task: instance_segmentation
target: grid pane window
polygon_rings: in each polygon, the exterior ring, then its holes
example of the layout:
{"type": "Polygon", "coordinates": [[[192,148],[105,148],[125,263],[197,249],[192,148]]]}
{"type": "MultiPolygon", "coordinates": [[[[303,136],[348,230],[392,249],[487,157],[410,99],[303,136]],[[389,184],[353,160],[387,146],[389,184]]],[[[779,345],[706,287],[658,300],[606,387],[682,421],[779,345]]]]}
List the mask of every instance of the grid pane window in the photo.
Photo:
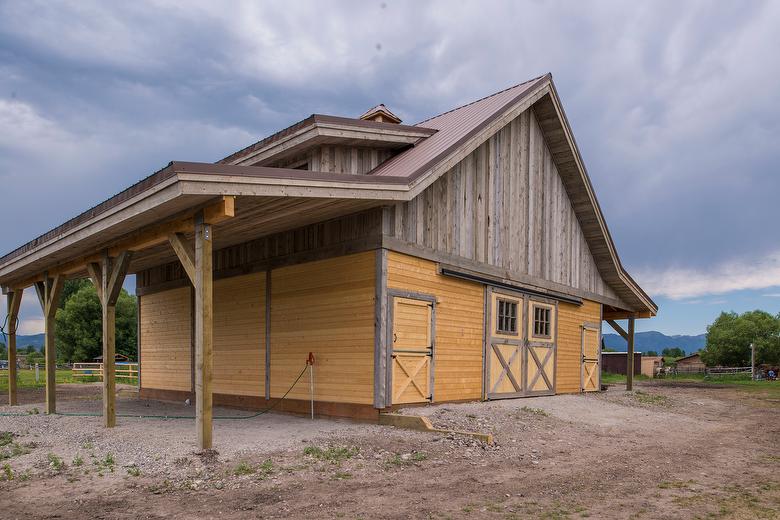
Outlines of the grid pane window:
{"type": "Polygon", "coordinates": [[[551,309],[546,307],[534,306],[533,335],[539,337],[550,337],[551,335],[550,331],[551,325],[551,309]]]}
{"type": "Polygon", "coordinates": [[[517,314],[518,306],[517,302],[500,299],[498,299],[497,326],[497,330],[499,333],[510,334],[517,334],[517,314]]]}

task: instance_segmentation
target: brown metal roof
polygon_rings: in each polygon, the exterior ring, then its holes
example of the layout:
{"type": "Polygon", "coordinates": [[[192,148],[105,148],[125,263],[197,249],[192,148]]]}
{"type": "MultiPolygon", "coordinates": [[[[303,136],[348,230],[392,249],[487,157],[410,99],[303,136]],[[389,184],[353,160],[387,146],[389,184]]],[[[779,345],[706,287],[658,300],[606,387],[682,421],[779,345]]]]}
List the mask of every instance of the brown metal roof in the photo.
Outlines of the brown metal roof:
{"type": "Polygon", "coordinates": [[[380,165],[369,173],[373,176],[398,176],[413,180],[422,175],[446,156],[502,114],[505,110],[516,103],[537,85],[549,79],[550,75],[548,74],[528,81],[426,120],[417,125],[438,130],[435,134],[419,142],[415,146],[380,165]]]}

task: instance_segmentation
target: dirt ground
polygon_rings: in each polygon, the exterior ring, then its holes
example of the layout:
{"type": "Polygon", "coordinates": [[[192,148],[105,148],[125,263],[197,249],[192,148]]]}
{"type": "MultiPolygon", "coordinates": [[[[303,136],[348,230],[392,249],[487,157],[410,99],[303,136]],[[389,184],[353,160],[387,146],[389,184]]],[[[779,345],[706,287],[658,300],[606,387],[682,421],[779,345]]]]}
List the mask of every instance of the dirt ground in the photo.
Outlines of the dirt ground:
{"type": "MultiPolygon", "coordinates": [[[[116,430],[103,430],[100,417],[44,416],[41,391],[25,391],[21,407],[0,407],[0,413],[27,413],[23,416],[0,416],[0,501],[1,518],[366,518],[780,518],[780,403],[775,394],[724,388],[661,385],[642,382],[635,393],[614,386],[604,393],[410,408],[407,413],[427,415],[437,427],[494,433],[496,444],[488,446],[466,436],[405,431],[388,427],[270,414],[252,418],[215,420],[215,453],[195,453],[193,419],[152,419],[121,417],[116,430]]],[[[58,387],[59,411],[100,413],[100,386],[62,385],[58,387]]],[[[147,402],[124,396],[117,402],[120,415],[192,415],[192,408],[180,403],[147,402]]],[[[246,417],[248,412],[216,410],[215,416],[246,417]]]]}

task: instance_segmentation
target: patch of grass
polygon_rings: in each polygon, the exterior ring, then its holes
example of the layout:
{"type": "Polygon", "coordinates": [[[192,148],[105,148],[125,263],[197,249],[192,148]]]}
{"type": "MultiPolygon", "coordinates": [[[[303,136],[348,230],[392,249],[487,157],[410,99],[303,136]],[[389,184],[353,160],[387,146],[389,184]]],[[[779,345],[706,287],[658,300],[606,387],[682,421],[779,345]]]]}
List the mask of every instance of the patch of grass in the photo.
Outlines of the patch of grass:
{"type": "Polygon", "coordinates": [[[79,455],[76,455],[73,460],[72,463],[72,464],[74,467],[78,467],[82,466],[84,462],[83,458],[79,455]]]}
{"type": "Polygon", "coordinates": [[[87,450],[93,450],[94,448],[94,446],[92,442],[87,441],[83,443],[82,444],[82,449],[87,450]]]}
{"type": "Polygon", "coordinates": [[[312,457],[316,459],[333,463],[338,463],[351,458],[358,454],[359,449],[355,447],[332,446],[325,449],[315,446],[308,446],[304,448],[304,454],[312,457]]]}
{"type": "Polygon", "coordinates": [[[127,473],[132,477],[136,477],[140,476],[141,472],[139,467],[135,465],[130,465],[132,466],[127,467],[127,473]]]}
{"type": "MultiPolygon", "coordinates": [[[[606,372],[601,372],[601,384],[620,384],[626,382],[626,375],[610,373],[606,372]]],[[[635,374],[633,379],[636,381],[642,381],[652,379],[642,374],[635,374]]]]}
{"type": "Polygon", "coordinates": [[[233,475],[237,476],[241,476],[253,474],[255,473],[255,469],[251,467],[251,465],[244,461],[241,461],[233,470],[233,475]]]}
{"type": "Polygon", "coordinates": [[[534,408],[526,406],[524,406],[520,409],[524,412],[535,415],[539,416],[548,417],[549,413],[542,409],[538,408],[534,408]]]}
{"type": "Polygon", "coordinates": [[[386,460],[386,463],[391,466],[405,466],[415,464],[427,460],[428,457],[426,453],[422,452],[413,452],[409,454],[395,454],[386,460]]]}
{"type": "Polygon", "coordinates": [[[60,472],[65,468],[65,464],[62,458],[51,452],[47,454],[47,460],[50,468],[51,468],[56,472],[60,472]]]}
{"type": "MultiPolygon", "coordinates": [[[[39,379],[36,383],[35,374],[35,369],[21,369],[17,371],[17,382],[18,388],[41,388],[45,387],[45,371],[43,366],[40,366],[39,379]]],[[[71,384],[76,383],[91,383],[101,380],[96,377],[91,378],[87,377],[74,378],[72,371],[69,369],[56,369],[56,383],[59,384],[67,383],[71,384]]],[[[0,377],[0,393],[8,390],[8,380],[7,375],[4,377],[0,377]]],[[[136,384],[138,379],[132,378],[117,378],[118,383],[136,384]]]]}
{"type": "Polygon", "coordinates": [[[665,396],[656,394],[649,394],[638,390],[634,392],[634,397],[637,402],[644,404],[659,406],[668,406],[670,402],[669,398],[665,396]]]}
{"type": "Polygon", "coordinates": [[[271,459],[267,459],[262,463],[258,466],[257,471],[261,480],[266,478],[273,473],[274,469],[273,463],[271,459]]]}
{"type": "Polygon", "coordinates": [[[19,473],[18,480],[21,481],[29,481],[32,477],[30,470],[25,470],[25,471],[20,474],[19,473]]]}
{"type": "Polygon", "coordinates": [[[11,432],[7,431],[2,431],[4,432],[0,432],[0,447],[7,446],[7,445],[12,443],[15,436],[16,435],[11,432]]]}
{"type": "Polygon", "coordinates": [[[7,463],[2,466],[2,473],[0,473],[0,480],[10,481],[14,479],[14,473],[11,467],[8,463],[7,463]]]}
{"type": "Polygon", "coordinates": [[[27,445],[22,445],[16,442],[12,442],[9,447],[0,449],[0,460],[6,460],[18,456],[28,454],[31,452],[31,447],[35,447],[35,443],[31,443],[27,445]]]}
{"type": "Polygon", "coordinates": [[[100,475],[101,477],[104,471],[114,472],[115,460],[113,454],[107,453],[103,459],[93,461],[93,465],[97,467],[99,476],[100,475]]]}

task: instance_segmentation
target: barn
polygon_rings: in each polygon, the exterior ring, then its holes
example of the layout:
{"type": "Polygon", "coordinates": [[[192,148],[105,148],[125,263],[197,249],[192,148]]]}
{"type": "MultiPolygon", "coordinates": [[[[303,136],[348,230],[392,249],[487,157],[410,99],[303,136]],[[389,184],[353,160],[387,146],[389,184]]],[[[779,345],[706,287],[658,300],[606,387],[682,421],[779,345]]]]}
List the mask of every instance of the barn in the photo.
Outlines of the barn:
{"type": "MultiPolygon", "coordinates": [[[[114,358],[114,304],[126,274],[136,274],[139,309],[140,394],[147,399],[195,400],[199,446],[211,447],[213,403],[257,410],[290,391],[280,408],[292,412],[309,410],[309,385],[290,386],[313,358],[315,412],[371,420],[396,407],[421,403],[496,399],[594,391],[600,388],[600,330],[605,320],[625,337],[633,351],[634,319],[654,317],[658,307],[623,268],[549,73],[410,126],[381,104],[357,118],[314,114],[213,164],[174,162],[120,193],[0,258],[0,282],[15,318],[24,287],[35,286],[44,312],[47,365],[55,363],[54,314],[63,279],[88,276],[96,284],[103,308],[104,358],[114,358]],[[617,324],[628,319],[628,332],[617,324]]],[[[107,366],[103,408],[105,426],[115,425],[113,368],[107,366]]],[[[57,412],[54,371],[47,372],[47,413],[57,412]]],[[[15,404],[15,388],[8,393],[15,404]]]]}

